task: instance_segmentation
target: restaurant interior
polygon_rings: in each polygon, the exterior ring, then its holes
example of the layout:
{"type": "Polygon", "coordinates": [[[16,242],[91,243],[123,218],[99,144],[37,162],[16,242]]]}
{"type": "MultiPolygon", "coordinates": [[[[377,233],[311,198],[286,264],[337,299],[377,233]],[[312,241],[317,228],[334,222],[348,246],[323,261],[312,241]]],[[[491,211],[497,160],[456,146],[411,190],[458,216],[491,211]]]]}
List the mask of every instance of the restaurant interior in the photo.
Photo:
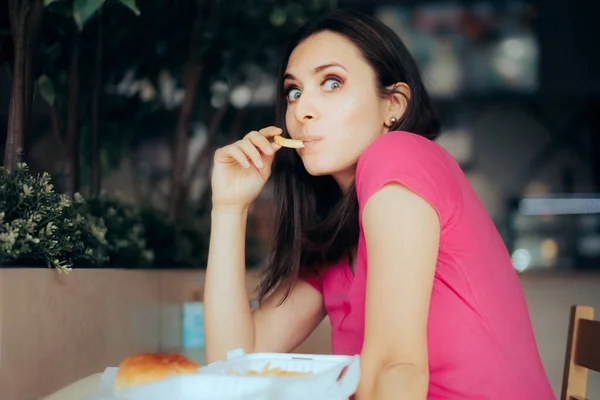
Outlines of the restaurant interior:
{"type": "MultiPolygon", "coordinates": [[[[43,246],[33,252],[0,208],[0,400],[88,400],[107,367],[116,367],[126,356],[144,352],[176,352],[204,365],[203,295],[210,226],[210,172],[213,150],[273,121],[277,65],[288,36],[302,23],[335,8],[353,8],[380,19],[401,37],[417,61],[444,126],[438,142],[457,160],[501,234],[525,294],[542,362],[557,399],[562,393],[572,305],[600,308],[600,54],[598,50],[600,3],[579,1],[405,0],[227,0],[130,0],[93,1],[65,0],[10,0],[0,13],[0,127],[0,148],[6,170],[0,174],[0,207],[15,204],[23,221],[42,211],[91,234],[86,239],[67,235],[52,242],[39,232],[43,246]],[[35,200],[28,203],[13,190],[35,190],[35,200]]],[[[248,306],[256,304],[256,288],[268,254],[273,198],[269,182],[250,210],[246,243],[248,306]]],[[[331,354],[331,328],[327,317],[294,354],[331,354]]],[[[590,372],[586,398],[600,398],[600,378],[590,372]]]]}

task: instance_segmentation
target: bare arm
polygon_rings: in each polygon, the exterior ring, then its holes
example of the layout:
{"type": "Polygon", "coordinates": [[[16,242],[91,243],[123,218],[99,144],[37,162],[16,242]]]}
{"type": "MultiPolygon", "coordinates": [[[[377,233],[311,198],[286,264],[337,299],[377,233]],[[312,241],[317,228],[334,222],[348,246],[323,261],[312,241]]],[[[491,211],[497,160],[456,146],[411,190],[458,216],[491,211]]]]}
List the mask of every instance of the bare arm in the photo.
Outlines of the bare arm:
{"type": "Polygon", "coordinates": [[[363,219],[369,266],[367,282],[365,320],[365,334],[363,350],[361,356],[361,379],[357,396],[359,400],[423,399],[427,397],[429,374],[427,340],[427,321],[439,244],[440,229],[438,216],[432,207],[418,195],[397,184],[390,184],[376,192],[364,207],[363,219]]]}
{"type": "Polygon", "coordinates": [[[215,153],[211,183],[213,194],[213,208],[211,216],[211,231],[204,300],[205,312],[206,358],[208,362],[224,359],[228,351],[242,347],[247,352],[263,351],[290,352],[307,337],[322,319],[324,315],[322,296],[305,282],[299,282],[293,289],[287,300],[278,308],[282,293],[275,292],[255,312],[251,314],[246,286],[245,261],[245,244],[246,226],[249,206],[259,194],[270,175],[274,154],[282,148],[277,143],[270,143],[269,138],[281,134],[281,128],[268,127],[258,131],[252,131],[241,140],[219,149],[215,153]]]}
{"type": "Polygon", "coordinates": [[[254,323],[249,307],[245,273],[245,255],[244,248],[247,213],[247,208],[233,208],[213,209],[212,214],[210,242],[204,295],[205,313],[206,361],[210,362],[225,358],[227,351],[240,347],[249,352],[254,350],[254,323]]]}
{"type": "Polygon", "coordinates": [[[245,260],[245,237],[247,214],[247,208],[225,207],[213,209],[210,245],[204,297],[205,309],[206,359],[209,362],[225,359],[227,351],[242,347],[247,352],[291,352],[313,331],[323,318],[325,313],[321,294],[304,281],[299,281],[283,304],[277,307],[283,293],[277,291],[267,299],[252,314],[249,304],[249,299],[246,287],[245,260]]]}
{"type": "Polygon", "coordinates": [[[291,352],[307,338],[324,318],[326,314],[323,304],[323,298],[321,294],[305,281],[299,280],[286,300],[281,306],[277,307],[282,296],[282,292],[276,292],[270,297],[253,313],[255,324],[255,352],[291,352]]]}

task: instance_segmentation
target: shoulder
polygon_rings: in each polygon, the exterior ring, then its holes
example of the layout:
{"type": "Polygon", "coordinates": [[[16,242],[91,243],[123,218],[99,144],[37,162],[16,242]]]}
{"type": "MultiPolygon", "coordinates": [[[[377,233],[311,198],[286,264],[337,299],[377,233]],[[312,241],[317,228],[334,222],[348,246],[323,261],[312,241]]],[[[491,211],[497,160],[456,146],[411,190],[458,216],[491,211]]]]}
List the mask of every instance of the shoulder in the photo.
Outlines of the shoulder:
{"type": "Polygon", "coordinates": [[[427,160],[431,159],[446,163],[449,155],[442,147],[433,141],[420,135],[404,131],[393,131],[382,135],[370,144],[363,152],[358,162],[357,171],[366,164],[381,161],[390,162],[389,158],[397,159],[397,162],[402,162],[406,163],[418,160],[421,164],[425,158],[427,160]]]}
{"type": "Polygon", "coordinates": [[[397,183],[407,188],[420,196],[434,206],[443,217],[448,217],[454,205],[458,204],[457,199],[461,197],[461,191],[458,176],[460,169],[450,154],[438,144],[417,134],[403,131],[393,131],[380,136],[366,148],[359,159],[356,171],[355,181],[360,210],[362,209],[370,197],[384,186],[390,183],[397,183]]]}

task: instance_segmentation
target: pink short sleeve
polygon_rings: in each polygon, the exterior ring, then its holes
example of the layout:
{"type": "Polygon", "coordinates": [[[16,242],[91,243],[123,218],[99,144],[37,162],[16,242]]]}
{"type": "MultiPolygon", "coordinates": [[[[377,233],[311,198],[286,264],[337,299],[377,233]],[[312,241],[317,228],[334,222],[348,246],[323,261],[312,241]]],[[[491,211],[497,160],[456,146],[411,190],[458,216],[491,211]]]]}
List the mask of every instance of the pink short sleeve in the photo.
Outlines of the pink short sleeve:
{"type": "Polygon", "coordinates": [[[452,158],[444,149],[430,140],[418,135],[406,132],[389,132],[376,139],[362,154],[358,164],[355,178],[360,214],[368,200],[373,194],[387,184],[392,183],[399,183],[423,198],[436,210],[442,226],[447,223],[460,202],[461,194],[460,188],[455,170],[451,164],[452,158]]]}

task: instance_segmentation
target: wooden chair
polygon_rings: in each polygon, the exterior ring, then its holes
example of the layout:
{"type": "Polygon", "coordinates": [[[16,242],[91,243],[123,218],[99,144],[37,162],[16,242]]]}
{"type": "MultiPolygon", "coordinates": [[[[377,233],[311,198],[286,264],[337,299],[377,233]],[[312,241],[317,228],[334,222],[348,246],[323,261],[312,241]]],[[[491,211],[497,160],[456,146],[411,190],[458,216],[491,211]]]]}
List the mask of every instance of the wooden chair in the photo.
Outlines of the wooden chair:
{"type": "Polygon", "coordinates": [[[588,375],[588,369],[600,373],[600,321],[594,320],[594,308],[588,306],[574,305],[571,309],[563,377],[561,396],[560,400],[585,400],[588,375]]]}

